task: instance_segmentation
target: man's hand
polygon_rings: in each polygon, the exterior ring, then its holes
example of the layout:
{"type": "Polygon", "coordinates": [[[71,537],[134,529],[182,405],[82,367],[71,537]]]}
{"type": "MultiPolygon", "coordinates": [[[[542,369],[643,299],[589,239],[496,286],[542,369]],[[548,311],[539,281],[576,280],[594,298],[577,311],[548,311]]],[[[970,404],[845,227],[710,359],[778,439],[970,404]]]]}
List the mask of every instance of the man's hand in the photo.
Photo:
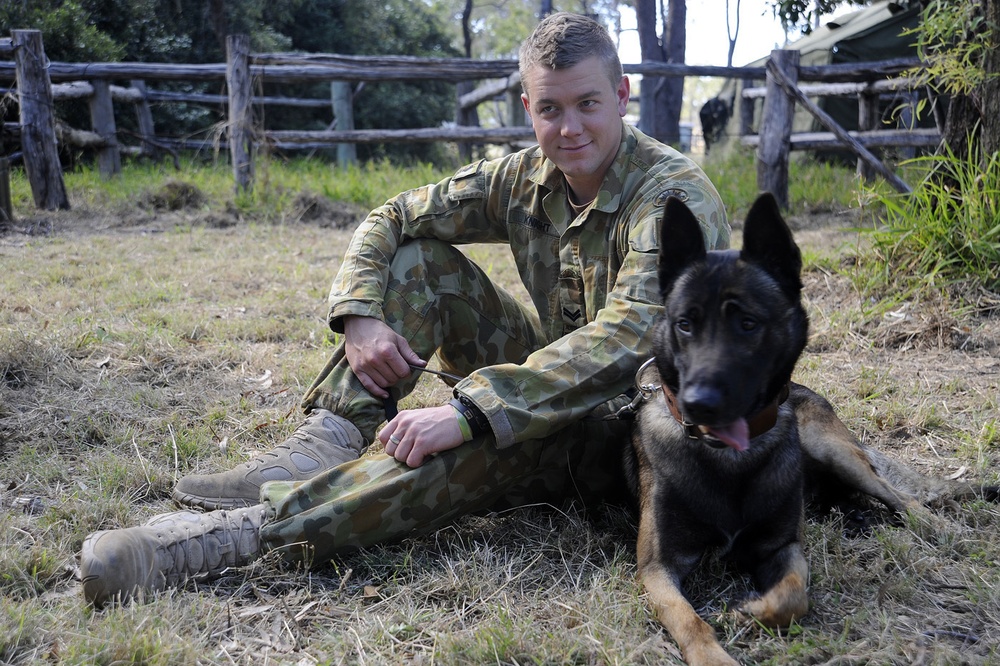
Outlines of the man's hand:
{"type": "Polygon", "coordinates": [[[411,374],[410,364],[422,367],[427,364],[410,347],[405,339],[380,320],[372,317],[350,316],[344,318],[345,350],[348,362],[354,373],[369,392],[382,399],[389,397],[387,389],[411,374]]]}
{"type": "Polygon", "coordinates": [[[457,420],[455,409],[449,405],[445,406],[401,411],[377,436],[383,444],[387,454],[411,467],[419,467],[429,455],[454,448],[465,442],[457,420]]]}

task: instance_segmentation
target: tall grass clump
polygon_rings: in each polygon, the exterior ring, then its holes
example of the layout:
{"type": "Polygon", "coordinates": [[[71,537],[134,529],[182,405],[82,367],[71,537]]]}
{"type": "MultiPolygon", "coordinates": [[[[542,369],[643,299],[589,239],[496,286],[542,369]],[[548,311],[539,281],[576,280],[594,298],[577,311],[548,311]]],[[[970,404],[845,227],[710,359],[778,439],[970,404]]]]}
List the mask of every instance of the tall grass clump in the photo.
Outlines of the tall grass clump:
{"type": "Polygon", "coordinates": [[[958,157],[949,148],[942,154],[916,158],[906,163],[906,167],[928,173],[910,195],[876,195],[873,200],[884,209],[877,225],[868,230],[871,240],[870,248],[861,258],[856,278],[862,291],[873,293],[891,292],[915,298],[927,290],[944,291],[961,298],[982,288],[993,291],[1000,289],[1000,154],[982,156],[973,149],[967,157],[958,157]]]}

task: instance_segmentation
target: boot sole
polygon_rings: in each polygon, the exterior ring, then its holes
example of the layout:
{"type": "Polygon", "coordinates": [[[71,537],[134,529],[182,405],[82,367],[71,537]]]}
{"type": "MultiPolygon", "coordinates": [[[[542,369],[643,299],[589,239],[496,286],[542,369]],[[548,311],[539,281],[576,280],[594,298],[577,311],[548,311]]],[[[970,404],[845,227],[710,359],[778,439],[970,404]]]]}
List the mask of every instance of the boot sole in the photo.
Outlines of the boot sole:
{"type": "Polygon", "coordinates": [[[179,492],[174,490],[171,495],[174,502],[183,507],[194,507],[203,509],[209,511],[220,510],[231,510],[243,508],[251,506],[260,502],[259,498],[250,499],[244,498],[220,497],[205,497],[179,492]]]}

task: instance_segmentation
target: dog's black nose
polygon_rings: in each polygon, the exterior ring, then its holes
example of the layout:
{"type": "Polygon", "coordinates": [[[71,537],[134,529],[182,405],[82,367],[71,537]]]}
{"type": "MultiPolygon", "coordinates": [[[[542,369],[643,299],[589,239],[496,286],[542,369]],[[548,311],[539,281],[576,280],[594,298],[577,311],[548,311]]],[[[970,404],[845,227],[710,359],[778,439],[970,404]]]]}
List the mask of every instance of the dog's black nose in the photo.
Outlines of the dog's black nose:
{"type": "Polygon", "coordinates": [[[714,423],[720,409],[724,403],[725,397],[718,387],[706,384],[696,384],[685,387],[680,397],[682,410],[685,416],[695,424],[714,423]]]}

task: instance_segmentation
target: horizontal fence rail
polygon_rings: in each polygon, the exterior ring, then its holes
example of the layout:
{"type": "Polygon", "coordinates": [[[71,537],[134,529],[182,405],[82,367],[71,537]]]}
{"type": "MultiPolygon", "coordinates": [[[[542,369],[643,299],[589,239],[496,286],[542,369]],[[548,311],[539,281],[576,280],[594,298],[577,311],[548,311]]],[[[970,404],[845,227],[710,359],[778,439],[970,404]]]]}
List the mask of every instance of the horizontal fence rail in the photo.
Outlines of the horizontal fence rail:
{"type": "MultiPolygon", "coordinates": [[[[3,135],[21,142],[26,170],[38,172],[35,155],[54,153],[59,142],[97,150],[102,172],[112,176],[120,167],[119,154],[157,154],[165,149],[226,150],[240,168],[234,171],[238,189],[252,186],[254,152],[262,148],[285,150],[341,149],[354,144],[454,142],[464,147],[473,144],[520,145],[534,141],[533,130],[525,123],[519,101],[520,81],[516,60],[478,60],[397,56],[351,56],[335,54],[248,53],[246,49],[229,49],[229,62],[208,64],[142,63],[51,63],[30,75],[37,79],[29,83],[27,68],[18,55],[19,50],[39,48],[38,62],[46,62],[37,31],[13,31],[11,39],[0,39],[0,93],[19,96],[21,123],[3,123],[3,135]],[[337,86],[356,86],[386,81],[424,81],[439,80],[469,86],[456,97],[456,118],[462,119],[481,103],[507,99],[510,116],[501,127],[482,127],[457,123],[433,128],[356,130],[350,120],[351,91],[336,93],[337,86]],[[149,103],[196,103],[228,110],[229,120],[207,130],[204,139],[156,137],[149,103]],[[262,105],[331,109],[335,116],[326,131],[266,130],[251,125],[249,110],[262,105]],[[41,105],[51,108],[53,102],[72,99],[89,100],[93,131],[70,128],[54,118],[42,124],[52,130],[43,136],[23,130],[38,125],[28,114],[39,112],[36,104],[26,103],[26,91],[41,105]],[[255,95],[256,82],[275,84],[330,82],[331,99],[255,95]],[[121,145],[115,125],[112,102],[135,105],[139,120],[138,146],[121,145]],[[147,82],[219,82],[226,94],[166,91],[147,88],[147,82]],[[244,71],[245,81],[232,78],[244,71]]],[[[797,105],[820,117],[811,97],[855,97],[869,106],[878,96],[911,91],[916,82],[899,76],[921,66],[917,58],[821,66],[795,66],[775,92],[770,89],[781,72],[770,71],[782,51],[774,51],[765,67],[726,67],[647,62],[622,65],[626,73],[652,77],[716,77],[743,81],[743,88],[729,113],[742,121],[739,142],[757,149],[759,183],[780,194],[787,186],[779,174],[790,150],[848,149],[859,155],[859,169],[878,172],[900,190],[906,187],[867,150],[885,147],[935,147],[941,135],[934,129],[878,129],[870,123],[854,133],[828,125],[830,118],[820,119],[829,131],[791,133],[791,110],[797,105]],[[763,103],[762,120],[775,120],[768,108],[777,93],[790,100],[780,118],[781,129],[751,134],[752,105],[763,103]],[[775,166],[760,163],[771,154],[775,166]]],[[[68,202],[58,198],[62,175],[49,164],[38,184],[29,176],[38,207],[68,207],[68,202]]]]}

